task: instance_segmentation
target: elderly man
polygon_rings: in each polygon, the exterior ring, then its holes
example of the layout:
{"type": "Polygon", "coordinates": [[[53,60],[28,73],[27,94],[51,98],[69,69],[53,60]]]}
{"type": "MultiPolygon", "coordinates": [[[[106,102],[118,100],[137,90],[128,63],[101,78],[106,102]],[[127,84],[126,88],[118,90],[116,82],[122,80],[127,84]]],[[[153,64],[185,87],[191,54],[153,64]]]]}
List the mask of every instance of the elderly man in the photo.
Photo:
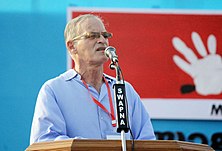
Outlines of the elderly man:
{"type": "MultiPolygon", "coordinates": [[[[109,46],[108,39],[112,37],[111,33],[107,32],[102,20],[97,16],[90,14],[84,14],[86,15],[81,15],[68,22],[68,23],[65,29],[65,36],[66,46],[71,56],[75,63],[75,68],[69,70],[57,77],[48,81],[42,86],[37,99],[31,132],[30,143],[45,141],[60,140],[74,138],[101,139],[106,139],[110,136],[121,135],[116,132],[115,117],[115,111],[114,94],[112,88],[116,81],[114,78],[103,73],[103,65],[108,59],[104,54],[105,47],[109,46]]],[[[134,139],[142,139],[153,140],[155,137],[149,115],[146,111],[141,101],[139,96],[130,84],[126,82],[126,95],[128,102],[128,115],[129,123],[134,139]]],[[[130,133],[125,135],[130,139],[130,133]]]]}

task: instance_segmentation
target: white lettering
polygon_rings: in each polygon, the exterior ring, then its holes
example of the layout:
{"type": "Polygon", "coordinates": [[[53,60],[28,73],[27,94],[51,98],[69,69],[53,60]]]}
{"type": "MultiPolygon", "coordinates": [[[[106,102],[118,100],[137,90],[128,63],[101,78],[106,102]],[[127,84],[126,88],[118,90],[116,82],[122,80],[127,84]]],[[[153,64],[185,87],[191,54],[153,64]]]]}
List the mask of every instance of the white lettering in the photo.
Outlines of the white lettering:
{"type": "Polygon", "coordinates": [[[123,106],[123,102],[121,101],[120,100],[118,106],[123,106]]]}
{"type": "Polygon", "coordinates": [[[125,124],[124,120],[121,120],[120,125],[125,125],[125,124]]]}
{"type": "Polygon", "coordinates": [[[120,113],[120,118],[125,118],[125,114],[124,113],[120,113]]]}
{"type": "Polygon", "coordinates": [[[119,107],[119,111],[122,112],[124,108],[123,107],[119,107]]]}
{"type": "Polygon", "coordinates": [[[123,94],[119,95],[117,95],[118,100],[121,100],[119,99],[123,100],[123,94]]]}
{"type": "Polygon", "coordinates": [[[118,88],[118,93],[122,93],[122,89],[120,88],[118,88]]]}

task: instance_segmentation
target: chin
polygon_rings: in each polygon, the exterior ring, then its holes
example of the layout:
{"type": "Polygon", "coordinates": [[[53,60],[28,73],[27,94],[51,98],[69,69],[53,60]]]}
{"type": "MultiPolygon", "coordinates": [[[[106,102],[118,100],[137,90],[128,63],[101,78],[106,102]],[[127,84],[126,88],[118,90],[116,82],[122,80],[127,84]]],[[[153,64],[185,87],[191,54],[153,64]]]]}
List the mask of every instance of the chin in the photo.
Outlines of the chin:
{"type": "Polygon", "coordinates": [[[88,64],[101,65],[105,64],[108,60],[106,57],[104,58],[105,57],[101,58],[98,57],[96,60],[88,62],[90,63],[88,64]]]}
{"type": "Polygon", "coordinates": [[[104,63],[108,61],[109,60],[106,56],[106,58],[104,58],[104,63]]]}
{"type": "Polygon", "coordinates": [[[101,64],[105,64],[108,60],[109,59],[101,59],[101,63],[100,61],[101,64]]]}

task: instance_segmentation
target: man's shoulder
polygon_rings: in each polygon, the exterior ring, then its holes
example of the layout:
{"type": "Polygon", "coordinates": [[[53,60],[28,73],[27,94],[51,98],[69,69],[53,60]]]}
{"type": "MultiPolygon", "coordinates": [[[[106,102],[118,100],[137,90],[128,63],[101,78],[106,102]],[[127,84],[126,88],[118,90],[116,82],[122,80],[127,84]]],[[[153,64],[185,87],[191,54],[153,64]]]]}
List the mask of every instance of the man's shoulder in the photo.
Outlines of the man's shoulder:
{"type": "Polygon", "coordinates": [[[45,82],[46,85],[51,85],[65,83],[65,82],[70,80],[76,76],[76,72],[74,70],[70,69],[66,71],[55,77],[50,79],[45,82]]]}

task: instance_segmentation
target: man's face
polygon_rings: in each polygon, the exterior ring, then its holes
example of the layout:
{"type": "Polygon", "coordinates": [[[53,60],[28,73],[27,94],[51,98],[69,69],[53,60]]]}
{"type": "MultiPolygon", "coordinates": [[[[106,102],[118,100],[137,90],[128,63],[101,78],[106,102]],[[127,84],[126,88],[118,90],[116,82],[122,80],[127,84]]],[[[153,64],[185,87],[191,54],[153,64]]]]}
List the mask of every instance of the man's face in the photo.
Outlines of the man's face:
{"type": "MultiPolygon", "coordinates": [[[[81,65],[100,65],[106,62],[109,59],[104,55],[104,51],[105,49],[108,45],[108,39],[103,37],[101,34],[99,37],[95,38],[83,38],[76,40],[76,44],[75,45],[77,52],[78,60],[81,65]]],[[[90,18],[86,20],[79,26],[81,26],[79,31],[80,35],[85,33],[100,32],[98,33],[105,32],[106,32],[106,30],[103,24],[99,19],[95,18],[90,18]]]]}

